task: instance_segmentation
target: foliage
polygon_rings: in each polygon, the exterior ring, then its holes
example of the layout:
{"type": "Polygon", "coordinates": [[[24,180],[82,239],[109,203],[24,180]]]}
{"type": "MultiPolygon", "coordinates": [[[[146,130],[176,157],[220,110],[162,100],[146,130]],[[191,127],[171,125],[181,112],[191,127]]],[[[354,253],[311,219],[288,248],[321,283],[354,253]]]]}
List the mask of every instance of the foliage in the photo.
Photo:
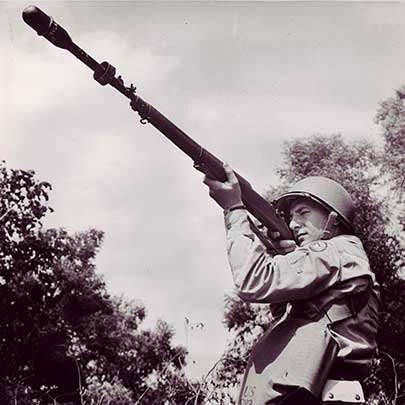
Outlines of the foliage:
{"type": "Polygon", "coordinates": [[[397,91],[395,95],[382,102],[377,112],[375,119],[376,123],[380,124],[383,130],[382,134],[384,141],[384,151],[383,170],[388,171],[391,175],[390,179],[394,188],[404,190],[405,144],[405,108],[404,104],[405,92],[405,85],[397,91]]]}
{"type": "Polygon", "coordinates": [[[405,94],[405,86],[404,86],[396,92],[396,95],[382,102],[377,112],[375,119],[376,123],[380,124],[383,130],[382,135],[384,142],[384,157],[382,161],[382,172],[387,173],[387,182],[391,192],[389,196],[390,206],[390,212],[397,212],[399,225],[399,233],[402,232],[405,226],[405,199],[404,195],[405,185],[405,175],[404,171],[405,163],[405,108],[404,104],[405,94]]]}
{"type": "MultiPolygon", "coordinates": [[[[347,142],[339,135],[314,135],[307,138],[295,140],[285,144],[283,165],[278,170],[280,186],[270,188],[266,196],[270,202],[291,184],[304,177],[315,175],[325,176],[336,180],[348,190],[354,199],[357,209],[354,226],[365,247],[373,270],[381,287],[382,302],[378,340],[380,353],[374,362],[365,386],[369,399],[369,404],[390,403],[396,398],[405,398],[405,352],[403,344],[405,340],[405,283],[400,273],[404,266],[404,252],[400,237],[392,226],[397,218],[393,218],[389,198],[393,190],[401,195],[403,185],[405,112],[402,101],[398,96],[383,103],[377,114],[377,121],[383,125],[385,146],[382,151],[368,141],[347,142]]],[[[266,327],[266,321],[271,319],[271,308],[243,303],[237,297],[227,297],[224,318],[225,325],[235,338],[230,343],[224,361],[217,371],[215,383],[218,391],[229,392],[230,386],[234,387],[239,381],[252,345],[266,327]]]]}
{"type": "Polygon", "coordinates": [[[130,405],[134,403],[132,392],[123,385],[121,381],[115,379],[110,382],[106,381],[100,381],[97,375],[87,379],[87,387],[82,398],[83,402],[90,405],[130,405]]]}
{"type": "Polygon", "coordinates": [[[50,185],[36,180],[34,171],[10,170],[3,161],[0,166],[0,311],[0,403],[5,404],[38,404],[42,405],[62,403],[97,405],[112,404],[183,404],[196,395],[196,387],[187,381],[183,372],[186,350],[172,345],[173,331],[165,322],[159,321],[154,330],[141,330],[140,325],[146,314],[145,308],[139,304],[110,296],[102,279],[95,271],[95,258],[103,239],[103,233],[93,229],[71,235],[63,229],[43,229],[41,221],[52,210],[47,204],[50,185]]]}

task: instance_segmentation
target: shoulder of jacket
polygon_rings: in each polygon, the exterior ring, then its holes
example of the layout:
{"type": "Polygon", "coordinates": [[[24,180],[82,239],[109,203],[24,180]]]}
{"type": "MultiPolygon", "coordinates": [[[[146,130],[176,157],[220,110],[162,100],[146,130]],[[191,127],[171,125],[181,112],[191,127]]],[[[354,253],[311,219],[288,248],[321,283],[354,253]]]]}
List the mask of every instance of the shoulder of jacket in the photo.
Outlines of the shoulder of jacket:
{"type": "Polygon", "coordinates": [[[334,244],[338,251],[347,253],[352,254],[358,256],[366,256],[366,253],[364,249],[363,245],[361,241],[357,236],[351,235],[339,235],[331,239],[330,238],[330,243],[334,244]]]}
{"type": "Polygon", "coordinates": [[[344,253],[360,257],[366,258],[366,254],[363,247],[362,243],[359,238],[353,235],[340,235],[328,240],[321,240],[315,241],[303,247],[299,247],[292,252],[279,257],[283,259],[287,259],[287,263],[292,264],[309,255],[313,255],[324,254],[329,255],[333,251],[340,253],[344,253]]]}
{"type": "Polygon", "coordinates": [[[361,240],[357,237],[358,236],[342,234],[344,235],[339,235],[334,237],[330,239],[330,242],[332,242],[337,245],[343,245],[341,246],[348,245],[354,245],[363,248],[363,246],[361,240]]]}

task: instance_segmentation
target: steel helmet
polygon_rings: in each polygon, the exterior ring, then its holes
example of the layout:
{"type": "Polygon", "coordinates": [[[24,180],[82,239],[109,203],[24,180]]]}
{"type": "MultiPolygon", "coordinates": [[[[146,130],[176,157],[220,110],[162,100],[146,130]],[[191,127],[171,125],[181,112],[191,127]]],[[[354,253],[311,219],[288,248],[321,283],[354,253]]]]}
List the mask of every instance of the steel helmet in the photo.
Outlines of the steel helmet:
{"type": "Polygon", "coordinates": [[[276,201],[276,205],[277,209],[286,214],[292,201],[300,197],[306,197],[318,203],[329,211],[335,211],[343,222],[352,233],[353,231],[353,226],[352,226],[354,211],[354,203],[346,189],[334,180],[320,176],[310,176],[299,181],[290,188],[288,192],[280,196],[276,201]]]}

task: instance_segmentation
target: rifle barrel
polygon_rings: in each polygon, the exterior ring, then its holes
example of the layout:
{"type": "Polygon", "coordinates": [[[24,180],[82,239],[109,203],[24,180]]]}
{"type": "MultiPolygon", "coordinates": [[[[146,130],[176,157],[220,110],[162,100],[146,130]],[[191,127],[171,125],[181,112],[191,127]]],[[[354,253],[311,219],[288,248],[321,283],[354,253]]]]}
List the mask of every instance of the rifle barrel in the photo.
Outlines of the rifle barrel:
{"type": "MultiPolygon", "coordinates": [[[[151,105],[134,93],[136,89],[132,84],[128,87],[125,86],[121,76],[115,77],[116,69],[107,62],[99,63],[73,42],[66,30],[58,24],[49,16],[37,7],[29,6],[23,12],[23,19],[29,25],[41,36],[43,36],[54,45],[70,52],[94,72],[93,78],[102,85],[109,84],[130,100],[131,108],[140,114],[142,123],[150,123],[187,155],[193,160],[196,168],[211,177],[220,181],[226,181],[226,176],[223,166],[223,162],[201,146],[151,105]]],[[[249,212],[258,220],[269,229],[278,231],[283,239],[293,239],[291,232],[284,220],[279,216],[273,206],[252,188],[249,182],[236,172],[240,184],[242,193],[242,199],[249,212]]]]}

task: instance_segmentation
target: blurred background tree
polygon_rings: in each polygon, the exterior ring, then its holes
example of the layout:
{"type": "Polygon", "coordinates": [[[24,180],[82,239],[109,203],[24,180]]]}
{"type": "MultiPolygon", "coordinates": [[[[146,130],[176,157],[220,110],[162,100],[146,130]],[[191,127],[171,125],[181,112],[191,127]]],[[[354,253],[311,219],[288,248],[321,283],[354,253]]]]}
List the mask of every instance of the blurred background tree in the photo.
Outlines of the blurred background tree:
{"type": "Polygon", "coordinates": [[[186,349],[172,344],[173,331],[167,323],[160,321],[153,330],[142,330],[140,326],[147,312],[142,305],[109,295],[102,279],[95,271],[95,258],[103,239],[103,233],[94,229],[70,235],[63,229],[43,229],[41,221],[52,209],[47,204],[50,184],[38,181],[33,171],[9,169],[3,161],[0,166],[0,404],[84,404],[113,405],[123,404],[184,404],[195,397],[199,387],[186,379],[184,372],[186,349]]]}
{"type": "MultiPolygon", "coordinates": [[[[270,187],[266,197],[270,201],[274,200],[279,193],[286,191],[289,185],[307,176],[318,175],[329,177],[343,185],[351,193],[356,205],[356,219],[354,224],[357,234],[362,240],[370,261],[371,266],[381,286],[382,304],[380,317],[381,323],[378,337],[379,353],[374,362],[369,376],[364,385],[369,404],[392,404],[405,402],[405,311],[404,250],[404,205],[405,115],[403,102],[405,86],[396,95],[381,103],[376,116],[376,122],[382,126],[382,147],[364,140],[353,142],[347,142],[338,134],[329,136],[317,135],[292,141],[285,144],[283,165],[277,170],[281,184],[277,187],[270,187]]],[[[224,325],[230,333],[228,349],[211,380],[213,390],[228,398],[229,403],[233,403],[234,394],[246,364],[252,345],[267,327],[272,317],[269,306],[245,304],[235,296],[228,296],[225,300],[224,325]]]]}

